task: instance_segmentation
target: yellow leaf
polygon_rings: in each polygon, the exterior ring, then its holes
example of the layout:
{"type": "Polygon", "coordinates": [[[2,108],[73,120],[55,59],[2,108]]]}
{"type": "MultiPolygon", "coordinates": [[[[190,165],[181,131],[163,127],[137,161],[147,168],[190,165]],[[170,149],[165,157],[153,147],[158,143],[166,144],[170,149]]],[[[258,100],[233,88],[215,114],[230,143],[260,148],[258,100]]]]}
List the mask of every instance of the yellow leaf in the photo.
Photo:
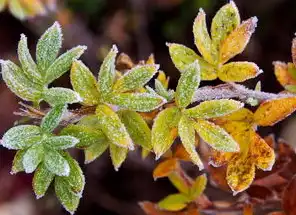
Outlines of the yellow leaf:
{"type": "Polygon", "coordinates": [[[190,190],[190,197],[191,197],[193,201],[201,195],[204,191],[206,187],[207,183],[207,178],[205,174],[198,176],[194,182],[190,190]]]}
{"type": "Polygon", "coordinates": [[[190,202],[190,199],[186,196],[183,194],[174,194],[170,195],[165,198],[158,203],[159,208],[164,209],[170,211],[177,211],[181,210],[185,208],[187,204],[187,202],[190,202]]]}
{"type": "Polygon", "coordinates": [[[253,208],[252,204],[245,204],[243,210],[243,215],[253,215],[254,213],[253,212],[253,208]]]}
{"type": "Polygon", "coordinates": [[[239,192],[241,192],[245,190],[249,187],[253,180],[255,176],[255,166],[251,158],[250,158],[246,156],[240,156],[240,154],[239,154],[235,156],[234,156],[229,163],[227,169],[227,177],[226,175],[227,182],[230,187],[235,195],[239,192]]]}
{"type": "Polygon", "coordinates": [[[206,22],[206,15],[202,9],[201,9],[195,19],[193,26],[193,31],[195,43],[199,51],[206,61],[212,64],[215,64],[217,60],[217,52],[214,52],[216,51],[212,49],[212,42],[207,29],[206,22]]]}
{"type": "Polygon", "coordinates": [[[6,6],[8,0],[0,0],[0,11],[4,10],[4,9],[6,6]]]}
{"type": "Polygon", "coordinates": [[[236,153],[225,152],[221,152],[216,150],[212,150],[212,152],[210,158],[209,164],[215,167],[220,167],[227,164],[230,161],[231,157],[236,153]]]}
{"type": "Polygon", "coordinates": [[[169,88],[168,87],[169,79],[170,78],[165,76],[167,75],[162,71],[158,71],[157,81],[158,80],[161,82],[165,89],[169,88]]]}
{"type": "Polygon", "coordinates": [[[263,73],[255,63],[247,62],[234,62],[223,65],[218,71],[218,76],[222,81],[227,82],[242,82],[255,77],[261,73],[263,73]]]}
{"type": "Polygon", "coordinates": [[[259,135],[254,132],[252,132],[251,135],[251,142],[250,151],[252,159],[254,159],[256,166],[261,169],[266,171],[270,171],[272,168],[275,161],[275,154],[273,149],[266,143],[264,139],[262,139],[259,135]]]}
{"type": "Polygon", "coordinates": [[[120,167],[127,157],[128,151],[130,151],[126,148],[120,147],[114,144],[110,144],[109,148],[110,152],[110,154],[113,166],[114,166],[115,171],[118,171],[120,167]]]}
{"type": "Polygon", "coordinates": [[[296,97],[291,97],[289,98],[284,98],[272,100],[267,101],[262,103],[256,111],[254,115],[255,122],[259,125],[262,126],[270,126],[280,121],[292,113],[296,110],[296,97]]]}
{"type": "Polygon", "coordinates": [[[155,168],[153,172],[153,177],[155,181],[156,179],[169,176],[170,174],[178,168],[179,168],[179,164],[177,160],[177,159],[172,158],[174,159],[169,159],[162,162],[158,164],[156,168],[155,168]]]}
{"type": "Polygon", "coordinates": [[[288,69],[288,64],[278,61],[274,62],[273,61],[275,75],[278,81],[281,85],[285,87],[287,85],[296,85],[296,81],[289,72],[288,69]]]}
{"type": "Polygon", "coordinates": [[[173,173],[169,175],[168,178],[173,185],[182,193],[187,194],[189,193],[189,190],[192,184],[192,180],[186,175],[183,174],[181,177],[180,174],[175,172],[171,172],[173,173]]]}
{"type": "Polygon", "coordinates": [[[257,17],[253,17],[245,21],[239,26],[231,32],[229,36],[222,42],[221,47],[220,54],[219,63],[223,64],[236,55],[242,53],[245,48],[251,36],[255,30],[258,21],[257,17]]]}

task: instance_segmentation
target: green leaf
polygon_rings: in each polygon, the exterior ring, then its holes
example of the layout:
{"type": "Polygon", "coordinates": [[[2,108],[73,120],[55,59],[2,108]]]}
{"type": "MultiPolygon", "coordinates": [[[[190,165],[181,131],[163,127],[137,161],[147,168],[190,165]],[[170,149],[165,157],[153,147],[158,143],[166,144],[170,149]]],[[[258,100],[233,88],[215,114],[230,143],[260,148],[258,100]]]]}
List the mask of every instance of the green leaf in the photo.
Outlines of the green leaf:
{"type": "Polygon", "coordinates": [[[213,80],[217,78],[217,73],[214,67],[203,59],[198,55],[191,49],[183,45],[178,44],[174,43],[166,43],[169,48],[169,52],[172,60],[177,69],[181,72],[183,72],[188,66],[189,65],[193,63],[194,63],[197,59],[200,66],[201,74],[201,79],[204,80],[213,80]]]}
{"type": "Polygon", "coordinates": [[[119,117],[125,126],[130,136],[134,143],[143,147],[148,150],[151,150],[152,146],[151,141],[151,131],[144,119],[141,116],[141,115],[136,112],[128,110],[121,110],[117,112],[117,113],[119,117]]]}
{"type": "Polygon", "coordinates": [[[18,45],[18,57],[20,62],[22,66],[22,69],[25,75],[32,81],[36,83],[42,83],[42,76],[37,67],[29,51],[27,41],[27,37],[23,34],[21,34],[21,38],[18,45]]]}
{"type": "Polygon", "coordinates": [[[51,65],[55,60],[61,47],[62,43],[62,35],[61,28],[58,22],[56,22],[42,35],[37,44],[36,53],[36,58],[38,66],[39,71],[44,75],[45,75],[46,71],[51,65]]]}
{"type": "Polygon", "coordinates": [[[10,173],[12,174],[16,174],[16,173],[24,171],[23,160],[24,155],[26,152],[26,150],[18,150],[14,157],[13,163],[12,164],[12,168],[10,173]]]}
{"type": "Polygon", "coordinates": [[[78,207],[80,199],[80,196],[77,196],[71,189],[64,177],[56,177],[55,180],[55,191],[57,196],[59,200],[63,206],[70,214],[74,214],[76,210],[78,207]]]}
{"type": "Polygon", "coordinates": [[[189,119],[185,116],[182,116],[179,122],[178,127],[178,132],[181,139],[183,145],[185,149],[190,156],[190,157],[195,165],[196,164],[199,168],[199,170],[201,170],[205,167],[204,166],[195,148],[195,136],[194,123],[189,119]]]}
{"type": "Polygon", "coordinates": [[[286,85],[285,88],[287,91],[294,93],[296,93],[296,85],[286,85]]]}
{"type": "Polygon", "coordinates": [[[219,51],[220,49],[221,44],[225,39],[240,23],[240,17],[239,12],[234,2],[230,1],[231,2],[225,5],[217,12],[212,21],[211,30],[211,34],[212,38],[213,48],[219,51]]]}
{"type": "Polygon", "coordinates": [[[74,90],[79,93],[79,94],[82,98],[82,103],[85,105],[90,106],[97,105],[99,102],[99,93],[97,87],[97,83],[96,79],[88,68],[82,61],[76,60],[75,60],[72,65],[70,76],[72,85],[74,90]]]}
{"type": "Polygon", "coordinates": [[[215,100],[205,101],[201,103],[195,107],[185,110],[184,113],[188,116],[194,118],[198,118],[207,119],[224,116],[234,112],[242,108],[245,105],[241,102],[229,99],[221,99],[219,100],[215,100]]]}
{"type": "Polygon", "coordinates": [[[79,139],[76,138],[71,136],[54,136],[46,138],[43,142],[44,143],[55,149],[60,149],[62,150],[74,147],[78,142],[79,144],[79,139]]]}
{"type": "Polygon", "coordinates": [[[112,144],[111,143],[109,148],[110,150],[110,154],[113,166],[114,166],[115,171],[118,171],[123,162],[124,162],[126,158],[128,153],[128,149],[126,148],[120,147],[116,145],[112,144]]]}
{"type": "Polygon", "coordinates": [[[195,44],[201,54],[206,61],[211,64],[215,65],[217,61],[218,56],[217,51],[218,50],[214,49],[213,50],[212,41],[208,32],[206,22],[206,15],[205,13],[201,8],[197,16],[194,21],[193,27],[193,31],[195,44]]]}
{"type": "Polygon", "coordinates": [[[0,62],[2,66],[2,75],[3,79],[10,90],[19,97],[27,101],[33,101],[37,102],[39,101],[41,96],[41,92],[43,88],[42,86],[32,82],[17,65],[10,61],[5,61],[1,60],[0,62]]]}
{"type": "Polygon", "coordinates": [[[43,144],[39,144],[41,143],[37,144],[36,144],[29,148],[24,155],[23,160],[23,166],[25,170],[26,173],[32,173],[36,169],[40,162],[42,162],[44,157],[45,152],[44,149],[43,144]]]}
{"type": "Polygon", "coordinates": [[[184,181],[187,179],[185,179],[177,173],[176,172],[172,172],[168,177],[168,178],[174,187],[180,192],[186,194],[188,194],[190,189],[188,182],[184,181]]]}
{"type": "Polygon", "coordinates": [[[159,65],[140,65],[133,68],[127,72],[120,78],[116,81],[113,88],[114,92],[125,92],[135,90],[140,88],[144,86],[156,73],[159,68],[159,65]]]}
{"type": "Polygon", "coordinates": [[[30,125],[20,125],[10,129],[6,132],[2,138],[2,145],[7,148],[16,150],[19,149],[24,149],[29,147],[37,141],[39,140],[39,136],[41,135],[41,130],[38,126],[30,125]]]}
{"type": "Polygon", "coordinates": [[[176,103],[179,108],[184,108],[188,106],[191,102],[193,97],[196,90],[199,86],[200,82],[200,69],[199,65],[197,61],[195,61],[195,62],[189,65],[182,74],[178,82],[178,83],[175,96],[176,103]]]}
{"type": "Polygon", "coordinates": [[[91,145],[84,150],[85,158],[85,164],[89,164],[90,163],[103,154],[107,149],[109,145],[109,142],[107,141],[100,141],[102,142],[97,142],[91,145]]]}
{"type": "Polygon", "coordinates": [[[164,98],[169,102],[170,101],[174,98],[175,93],[174,90],[167,90],[159,80],[155,79],[155,89],[156,93],[163,97],[164,98]]]}
{"type": "Polygon", "coordinates": [[[115,69],[115,59],[118,52],[118,50],[116,46],[114,44],[113,47],[105,58],[100,68],[98,79],[98,89],[101,96],[104,97],[109,94],[112,90],[113,85],[115,77],[116,72],[115,69]]]}
{"type": "Polygon", "coordinates": [[[124,125],[121,121],[117,114],[109,107],[105,105],[98,105],[96,111],[96,115],[98,119],[99,126],[103,132],[111,142],[112,143],[121,147],[125,147],[130,149],[133,150],[134,146],[130,137],[124,125]]]}
{"type": "Polygon", "coordinates": [[[159,202],[158,201],[158,206],[161,210],[162,209],[170,211],[178,211],[184,209],[190,201],[190,200],[186,195],[182,194],[172,194],[170,195],[169,195],[165,198],[159,202]]]}
{"type": "Polygon", "coordinates": [[[25,12],[19,0],[9,0],[8,3],[8,8],[12,15],[21,20],[24,20],[26,16],[25,12]]]}
{"type": "Polygon", "coordinates": [[[60,56],[55,60],[47,70],[46,73],[45,79],[47,84],[51,83],[53,81],[61,76],[71,68],[72,62],[80,57],[84,52],[87,48],[86,46],[78,46],[74,48],[73,48],[60,56]]]}
{"type": "Polygon", "coordinates": [[[61,121],[63,116],[65,113],[67,109],[67,105],[56,105],[44,116],[41,122],[41,126],[40,124],[41,129],[47,132],[51,132],[58,126],[61,121]]]}
{"type": "Polygon", "coordinates": [[[44,161],[46,168],[50,171],[56,175],[61,176],[69,176],[70,172],[70,167],[66,159],[57,151],[56,150],[49,147],[46,147],[46,151],[44,161]]]}
{"type": "Polygon", "coordinates": [[[205,174],[198,176],[194,182],[191,188],[190,189],[190,196],[192,200],[196,200],[204,191],[206,187],[207,183],[207,178],[205,174]]]}
{"type": "Polygon", "coordinates": [[[205,120],[199,119],[194,125],[195,128],[197,132],[203,140],[209,144],[210,146],[216,150],[226,152],[238,152],[239,150],[239,146],[235,141],[225,130],[211,122],[205,120]]]}
{"type": "Polygon", "coordinates": [[[54,178],[55,175],[49,171],[47,169],[44,165],[43,163],[40,165],[39,166],[34,174],[32,185],[37,199],[42,198],[45,194],[54,178]]]}
{"type": "Polygon", "coordinates": [[[70,89],[57,87],[56,88],[52,88],[48,89],[43,92],[43,99],[51,105],[53,106],[55,105],[64,104],[68,104],[77,103],[82,101],[82,99],[79,94],[74,91],[70,89]]]}
{"type": "Polygon", "coordinates": [[[178,108],[174,107],[172,107],[164,110],[159,113],[155,119],[152,129],[152,141],[153,149],[156,155],[156,159],[157,159],[167,151],[173,143],[173,142],[177,136],[177,128],[181,114],[178,108]]]}
{"type": "Polygon", "coordinates": [[[149,112],[155,109],[156,109],[168,101],[156,94],[146,93],[122,93],[120,94],[113,94],[105,101],[108,103],[119,106],[119,107],[141,112],[149,112]]]}

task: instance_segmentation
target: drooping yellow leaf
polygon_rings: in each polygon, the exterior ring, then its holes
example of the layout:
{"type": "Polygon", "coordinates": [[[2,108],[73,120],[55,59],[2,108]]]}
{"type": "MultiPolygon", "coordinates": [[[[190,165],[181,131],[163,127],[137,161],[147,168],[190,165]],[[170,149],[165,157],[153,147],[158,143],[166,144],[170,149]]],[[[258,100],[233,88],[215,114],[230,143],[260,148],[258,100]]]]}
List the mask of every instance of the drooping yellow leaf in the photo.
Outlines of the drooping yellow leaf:
{"type": "Polygon", "coordinates": [[[273,62],[274,68],[274,72],[277,79],[280,84],[285,87],[287,85],[296,85],[296,79],[294,79],[292,75],[289,73],[288,69],[288,64],[284,63],[285,62],[275,61],[277,62],[273,62]]]}
{"type": "Polygon", "coordinates": [[[129,151],[127,148],[120,147],[114,144],[110,144],[109,148],[110,152],[110,154],[113,166],[114,166],[115,171],[118,171],[120,167],[127,157],[127,155],[129,151]]]}
{"type": "Polygon", "coordinates": [[[227,182],[230,187],[235,195],[239,192],[241,192],[245,190],[249,187],[253,180],[255,176],[255,166],[252,159],[247,156],[240,156],[240,154],[239,154],[235,156],[234,156],[229,163],[227,169],[227,177],[226,175],[227,182]]]}
{"type": "Polygon", "coordinates": [[[153,177],[155,181],[156,179],[169,176],[170,174],[178,168],[179,168],[179,164],[177,160],[178,159],[171,158],[173,159],[169,159],[162,162],[157,165],[153,172],[153,177]]]}
{"type": "Polygon", "coordinates": [[[231,32],[229,36],[222,42],[221,47],[220,54],[219,63],[223,64],[236,55],[242,53],[245,48],[247,44],[257,25],[257,21],[258,21],[257,17],[253,17],[245,21],[239,26],[231,32]]]}
{"type": "Polygon", "coordinates": [[[252,159],[254,159],[256,166],[261,169],[266,171],[270,171],[272,168],[275,161],[275,154],[273,149],[266,143],[264,139],[254,132],[251,132],[251,140],[250,151],[252,159]]]}
{"type": "Polygon", "coordinates": [[[254,119],[257,124],[261,126],[270,126],[280,121],[292,113],[296,110],[296,97],[291,97],[289,98],[284,98],[266,101],[261,104],[254,114],[254,119]]]}
{"type": "Polygon", "coordinates": [[[232,62],[222,66],[218,71],[218,78],[225,82],[242,82],[254,77],[258,76],[262,72],[259,68],[255,63],[247,62],[232,62]]]}

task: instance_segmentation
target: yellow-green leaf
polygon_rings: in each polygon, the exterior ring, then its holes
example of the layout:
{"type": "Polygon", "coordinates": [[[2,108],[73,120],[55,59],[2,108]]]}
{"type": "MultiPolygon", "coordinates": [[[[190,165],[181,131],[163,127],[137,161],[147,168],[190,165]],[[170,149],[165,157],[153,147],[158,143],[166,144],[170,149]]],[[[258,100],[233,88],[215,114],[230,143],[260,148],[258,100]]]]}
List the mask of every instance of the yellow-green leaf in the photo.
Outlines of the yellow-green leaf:
{"type": "Polygon", "coordinates": [[[101,142],[97,142],[92,144],[84,150],[85,158],[85,164],[89,164],[90,163],[103,154],[107,149],[109,145],[109,142],[107,141],[103,141],[101,142]]]}
{"type": "Polygon", "coordinates": [[[206,187],[207,183],[207,178],[205,174],[198,176],[195,180],[191,188],[190,189],[190,196],[192,200],[194,200],[198,198],[204,191],[206,187]]]}
{"type": "Polygon", "coordinates": [[[190,187],[191,185],[191,181],[189,177],[184,175],[180,176],[180,174],[176,172],[172,172],[168,177],[168,178],[172,184],[176,187],[176,189],[182,193],[187,194],[189,194],[190,187]]]}
{"type": "Polygon", "coordinates": [[[17,174],[16,173],[24,171],[23,162],[22,164],[24,154],[26,153],[26,150],[18,150],[14,157],[12,165],[11,172],[9,173],[13,174],[17,174]]]}
{"type": "Polygon", "coordinates": [[[127,156],[128,152],[128,149],[126,148],[120,147],[116,145],[112,144],[111,143],[109,148],[110,150],[110,154],[112,162],[113,165],[115,170],[118,171],[120,167],[125,160],[127,156]]]}
{"type": "Polygon", "coordinates": [[[39,166],[34,174],[32,185],[33,185],[33,189],[37,199],[38,199],[44,196],[54,178],[55,175],[48,170],[47,169],[44,165],[43,163],[40,165],[39,166]]]}
{"type": "Polygon", "coordinates": [[[158,203],[159,208],[162,209],[170,211],[177,211],[181,210],[185,208],[188,202],[190,202],[190,200],[186,195],[182,194],[173,194],[168,196],[159,202],[158,203]]]}
{"type": "Polygon", "coordinates": [[[4,11],[4,9],[6,5],[8,0],[0,0],[0,13],[3,9],[4,11]]]}

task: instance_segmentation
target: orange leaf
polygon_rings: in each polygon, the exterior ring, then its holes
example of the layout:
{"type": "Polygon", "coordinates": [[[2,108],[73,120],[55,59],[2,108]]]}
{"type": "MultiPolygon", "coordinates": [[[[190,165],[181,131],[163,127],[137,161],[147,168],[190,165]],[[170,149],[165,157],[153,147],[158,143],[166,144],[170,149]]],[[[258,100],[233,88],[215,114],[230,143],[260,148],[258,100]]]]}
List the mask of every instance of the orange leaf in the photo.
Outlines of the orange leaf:
{"type": "Polygon", "coordinates": [[[252,204],[245,204],[243,210],[243,215],[253,215],[254,213],[253,212],[253,208],[252,204]]]}
{"type": "MultiPolygon", "coordinates": [[[[185,161],[191,161],[190,155],[187,152],[182,144],[178,144],[176,147],[174,154],[174,158],[175,158],[185,161]]],[[[198,139],[197,137],[196,139],[198,139]]]]}
{"type": "Polygon", "coordinates": [[[289,97],[291,98],[286,98],[271,100],[261,103],[261,104],[255,113],[254,116],[255,121],[258,125],[263,126],[269,126],[273,125],[279,121],[283,120],[286,117],[292,113],[296,110],[296,97],[289,97]]]}
{"type": "Polygon", "coordinates": [[[274,148],[276,143],[275,144],[275,139],[274,134],[271,134],[265,137],[264,138],[265,142],[272,148],[274,148]]]}
{"type": "Polygon", "coordinates": [[[291,74],[288,70],[288,64],[278,61],[274,62],[273,61],[275,75],[278,81],[282,86],[291,85],[296,85],[296,80],[294,79],[293,78],[291,74]]]}
{"type": "Polygon", "coordinates": [[[179,167],[179,163],[178,163],[177,159],[168,159],[158,164],[158,166],[154,169],[153,173],[153,177],[155,180],[159,178],[166,177],[174,171],[179,167]]]}
{"type": "Polygon", "coordinates": [[[215,167],[219,167],[224,165],[228,163],[231,158],[235,153],[225,152],[221,152],[216,150],[212,150],[212,155],[211,153],[209,164],[210,164],[215,167]]]}

